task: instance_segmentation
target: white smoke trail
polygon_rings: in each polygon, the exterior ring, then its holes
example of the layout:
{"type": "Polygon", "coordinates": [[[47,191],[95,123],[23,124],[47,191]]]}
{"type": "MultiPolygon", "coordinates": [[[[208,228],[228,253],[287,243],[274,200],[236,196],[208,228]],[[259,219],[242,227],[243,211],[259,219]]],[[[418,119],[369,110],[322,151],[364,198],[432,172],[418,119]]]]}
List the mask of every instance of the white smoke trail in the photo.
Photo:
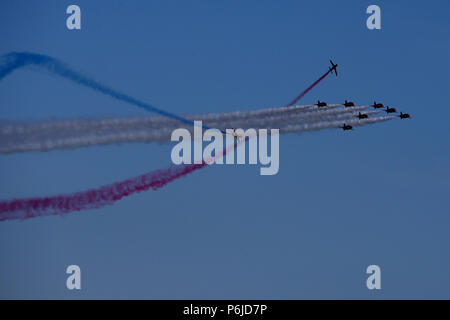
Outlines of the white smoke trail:
{"type": "MultiPolygon", "coordinates": [[[[0,127],[0,137],[5,137],[9,135],[34,134],[62,134],[79,131],[109,129],[165,128],[175,128],[189,126],[176,120],[163,117],[143,117],[139,118],[123,118],[101,119],[56,120],[34,123],[20,123],[4,122],[0,127]]],[[[272,109],[263,109],[254,111],[196,115],[185,116],[189,119],[201,121],[214,128],[228,126],[233,123],[244,125],[246,121],[252,121],[253,124],[259,122],[261,118],[267,119],[266,122],[271,121],[277,121],[297,119],[311,119],[329,116],[336,114],[363,110],[368,108],[368,106],[361,106],[342,109],[334,109],[339,105],[332,105],[319,108],[310,105],[306,106],[287,107],[272,109]]]]}
{"type": "MultiPolygon", "coordinates": [[[[152,128],[126,129],[117,130],[103,130],[79,132],[75,135],[47,136],[42,136],[32,135],[25,139],[7,139],[0,140],[0,153],[28,152],[33,151],[48,151],[56,149],[70,149],[88,146],[127,143],[136,143],[165,142],[169,141],[173,128],[156,129],[152,128]]],[[[320,130],[330,128],[337,128],[342,126],[344,122],[350,125],[362,125],[385,121],[395,118],[394,116],[376,118],[372,118],[361,120],[354,118],[354,111],[349,116],[345,115],[345,121],[335,118],[331,120],[321,119],[317,121],[285,125],[275,122],[269,125],[273,128],[280,128],[280,133],[285,133],[311,131],[320,130]]],[[[265,119],[262,119],[258,126],[254,126],[254,128],[265,128],[265,119]]],[[[370,113],[374,114],[381,111],[376,110],[370,113]]],[[[192,133],[192,128],[187,129],[192,133]]]]}
{"type": "MultiPolygon", "coordinates": [[[[309,123],[294,125],[290,125],[280,129],[280,133],[299,133],[307,131],[314,131],[332,128],[340,128],[343,126],[343,122],[334,120],[334,121],[319,122],[313,123],[309,123]]],[[[359,119],[345,121],[345,125],[360,126],[364,126],[364,125],[387,121],[395,118],[395,116],[383,116],[385,117],[370,118],[361,120],[359,119]]]]}
{"type": "MultiPolygon", "coordinates": [[[[357,117],[358,111],[368,108],[365,106],[351,108],[330,110],[324,111],[318,111],[296,115],[291,115],[293,114],[253,119],[254,118],[232,121],[218,122],[212,123],[208,123],[209,126],[223,130],[227,128],[279,128],[294,123],[316,122],[352,118],[357,117]]],[[[371,115],[381,113],[381,110],[365,111],[364,114],[371,115]]]]}
{"type": "MultiPolygon", "coordinates": [[[[63,123],[58,123],[55,127],[51,121],[47,127],[46,123],[35,125],[30,123],[31,129],[26,126],[20,125],[15,127],[10,125],[5,129],[0,131],[0,150],[4,149],[9,150],[11,145],[35,145],[34,149],[39,149],[50,150],[60,145],[56,142],[62,139],[68,141],[77,141],[83,137],[90,136],[114,136],[114,131],[119,131],[123,133],[127,131],[137,132],[139,130],[158,129],[147,125],[146,118],[139,122],[135,119],[107,119],[105,120],[81,120],[67,121],[63,123]],[[41,130],[36,131],[37,127],[41,130]]],[[[245,116],[243,120],[220,121],[207,123],[209,125],[222,130],[229,128],[279,128],[288,124],[316,121],[322,121],[344,119],[355,116],[357,111],[366,108],[365,106],[351,108],[322,110],[305,112],[298,115],[281,115],[262,118],[251,118],[249,119],[245,116]]],[[[163,132],[175,130],[180,124],[178,121],[177,126],[165,127],[163,132]]],[[[365,114],[373,114],[381,111],[369,111],[365,114]]],[[[99,142],[104,141],[100,138],[99,142]]],[[[189,129],[191,126],[185,126],[189,129]]]]}

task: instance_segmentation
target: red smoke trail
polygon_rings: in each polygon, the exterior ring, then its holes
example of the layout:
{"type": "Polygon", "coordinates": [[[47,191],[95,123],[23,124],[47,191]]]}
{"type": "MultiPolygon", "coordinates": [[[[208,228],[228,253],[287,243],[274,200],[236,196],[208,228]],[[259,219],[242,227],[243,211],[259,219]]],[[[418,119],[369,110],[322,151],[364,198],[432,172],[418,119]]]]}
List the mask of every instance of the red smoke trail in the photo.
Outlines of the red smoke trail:
{"type": "Polygon", "coordinates": [[[72,194],[49,197],[39,198],[17,199],[9,201],[0,202],[0,221],[19,219],[25,219],[53,215],[60,215],[75,211],[98,208],[111,204],[131,194],[150,189],[156,190],[175,180],[207,165],[208,163],[204,162],[200,164],[196,164],[176,166],[152,172],[133,178],[118,182],[98,188],[72,194]]]}
{"type": "Polygon", "coordinates": [[[301,93],[293,100],[288,104],[285,106],[288,107],[293,105],[296,103],[305,95],[314,87],[326,77],[331,71],[332,70],[329,70],[318,79],[301,93]]]}
{"type": "Polygon", "coordinates": [[[213,157],[205,160],[200,164],[194,164],[174,166],[152,172],[133,178],[107,185],[98,188],[72,194],[40,198],[16,199],[9,201],[0,202],[0,221],[21,219],[19,220],[52,215],[61,215],[76,211],[99,208],[113,203],[123,198],[132,194],[150,189],[156,190],[177,179],[204,167],[211,163],[216,159],[224,156],[227,152],[248,140],[248,136],[246,139],[240,140],[222,151],[213,157]]]}

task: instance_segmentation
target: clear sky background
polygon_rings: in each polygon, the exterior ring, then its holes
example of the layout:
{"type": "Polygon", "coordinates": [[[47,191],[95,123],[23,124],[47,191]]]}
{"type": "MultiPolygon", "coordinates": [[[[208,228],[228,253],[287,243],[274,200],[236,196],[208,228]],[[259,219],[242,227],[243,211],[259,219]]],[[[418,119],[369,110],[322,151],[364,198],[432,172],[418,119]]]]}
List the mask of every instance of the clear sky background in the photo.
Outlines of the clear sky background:
{"type": "MultiPolygon", "coordinates": [[[[352,133],[335,130],[280,136],[280,172],[274,176],[259,176],[259,166],[214,166],[200,170],[157,191],[149,191],[128,197],[111,206],[59,216],[0,223],[0,298],[113,298],[204,299],[395,298],[450,298],[450,216],[448,193],[450,189],[449,144],[450,3],[446,1],[80,1],[0,1],[0,54],[16,51],[31,51],[53,56],[101,81],[132,96],[174,113],[220,112],[282,106],[327,70],[329,57],[339,63],[339,78],[329,76],[302,100],[303,105],[320,99],[334,104],[349,98],[359,104],[372,103],[374,99],[412,114],[412,118],[357,128],[352,133]],[[82,291],[67,291],[65,268],[73,263],[82,267],[82,291]],[[381,6],[382,30],[372,32],[366,28],[366,7],[372,3],[381,6]],[[69,31],[66,27],[66,7],[78,3],[82,12],[82,31],[69,31]],[[382,291],[367,290],[365,269],[372,264],[382,267],[382,291]]],[[[170,145],[130,144],[59,151],[0,156],[0,196],[2,200],[82,191],[166,167],[170,164],[170,145]]],[[[46,73],[23,68],[0,82],[0,119],[21,119],[68,118],[86,116],[148,116],[147,112],[46,73]]]]}

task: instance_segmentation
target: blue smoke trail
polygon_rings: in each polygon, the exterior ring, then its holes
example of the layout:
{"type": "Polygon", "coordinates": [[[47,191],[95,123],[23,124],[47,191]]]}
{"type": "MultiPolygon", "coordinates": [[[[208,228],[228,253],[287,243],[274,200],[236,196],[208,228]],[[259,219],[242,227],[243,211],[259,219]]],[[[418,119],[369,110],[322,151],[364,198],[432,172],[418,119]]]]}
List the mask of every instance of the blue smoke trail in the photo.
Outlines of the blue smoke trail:
{"type": "MultiPolygon", "coordinates": [[[[144,109],[182,122],[190,125],[194,125],[194,121],[160,109],[149,104],[140,101],[132,97],[104,85],[99,82],[73,70],[57,59],[45,55],[28,52],[12,52],[2,56],[3,63],[0,64],[0,80],[15,70],[30,65],[36,65],[45,68],[51,72],[65,78],[119,100],[135,105],[144,109]]],[[[203,125],[202,127],[206,129],[211,129],[210,127],[203,125]]],[[[223,130],[222,133],[226,134],[223,130]]]]}

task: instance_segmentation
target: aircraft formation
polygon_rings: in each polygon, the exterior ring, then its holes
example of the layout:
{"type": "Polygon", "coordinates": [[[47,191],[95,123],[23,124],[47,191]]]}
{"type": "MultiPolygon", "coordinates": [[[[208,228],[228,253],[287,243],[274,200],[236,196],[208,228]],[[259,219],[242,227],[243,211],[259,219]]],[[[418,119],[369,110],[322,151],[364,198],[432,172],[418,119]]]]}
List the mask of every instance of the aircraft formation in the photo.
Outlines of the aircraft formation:
{"type": "MultiPolygon", "coordinates": [[[[387,106],[385,107],[383,103],[378,103],[376,101],[370,106],[376,109],[384,109],[385,112],[389,114],[393,113],[397,113],[397,109],[392,107],[387,106]]],[[[332,73],[334,72],[337,77],[337,70],[338,64],[336,64],[330,59],[331,66],[329,68],[329,72],[332,73]]],[[[363,113],[359,112],[355,117],[359,119],[368,119],[370,115],[363,113]]],[[[345,100],[342,104],[345,107],[355,107],[355,102],[345,100]]],[[[408,113],[399,112],[401,113],[397,116],[401,119],[406,119],[411,118],[411,115],[408,113]]],[[[317,100],[319,101],[315,104],[318,108],[322,107],[326,107],[329,105],[324,101],[317,100]]],[[[353,126],[344,123],[341,128],[345,131],[349,130],[353,130],[353,126]]]]}

